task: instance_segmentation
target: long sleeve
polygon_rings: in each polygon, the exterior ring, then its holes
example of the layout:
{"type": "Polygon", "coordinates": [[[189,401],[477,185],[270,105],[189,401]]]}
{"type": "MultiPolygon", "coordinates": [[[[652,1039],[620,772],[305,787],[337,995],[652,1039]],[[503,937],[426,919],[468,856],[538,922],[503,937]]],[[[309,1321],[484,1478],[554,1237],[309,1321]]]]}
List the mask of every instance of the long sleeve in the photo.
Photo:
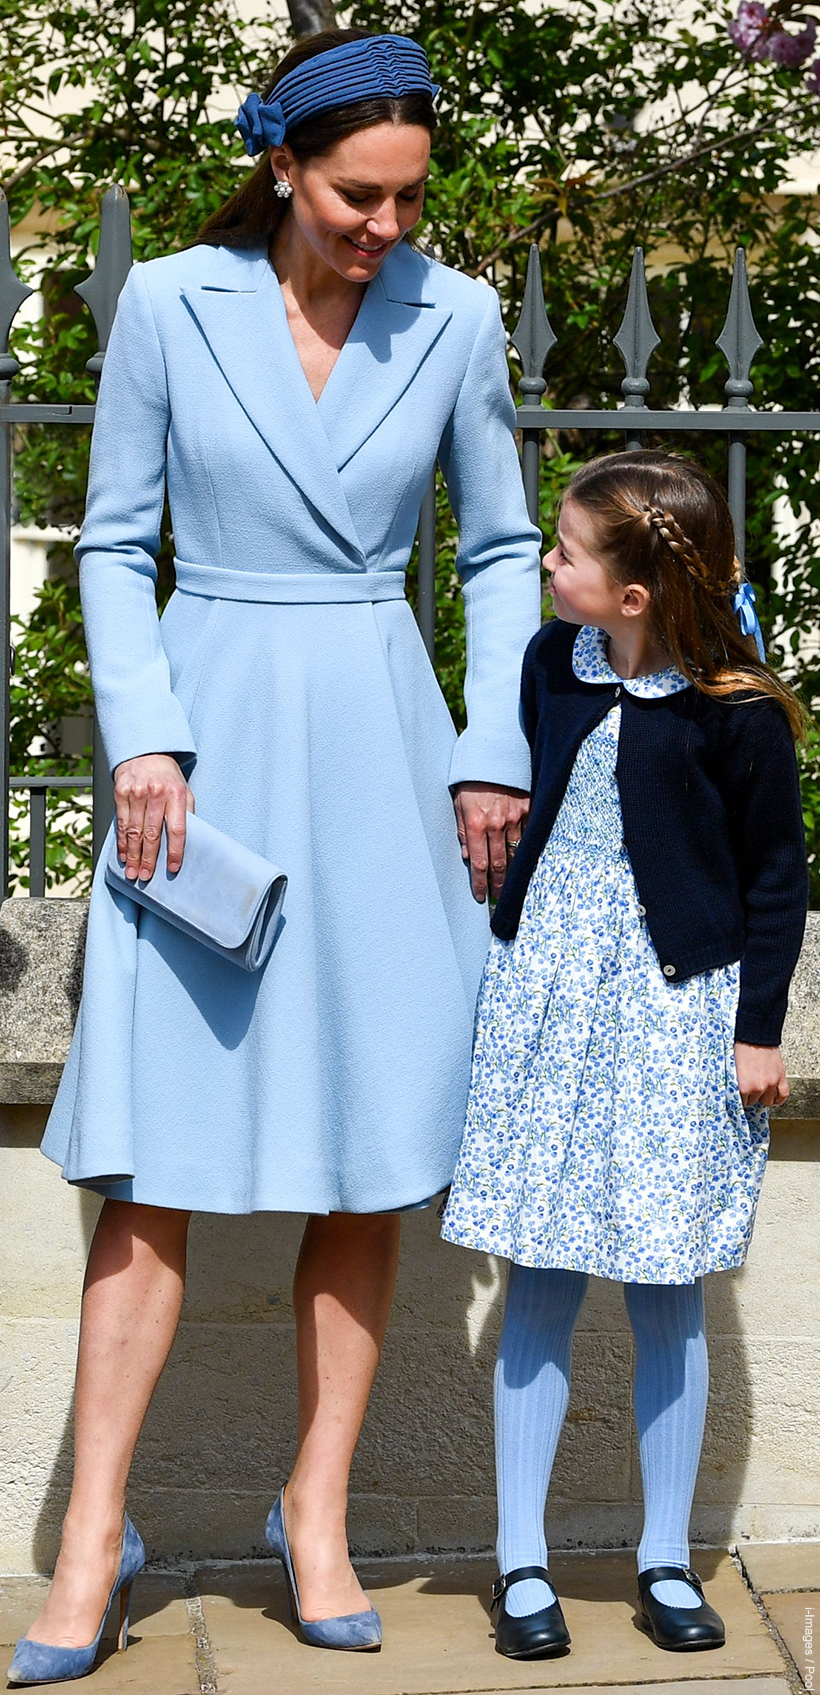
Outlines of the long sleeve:
{"type": "Polygon", "coordinates": [[[439,457],[460,535],[456,565],[463,583],[467,644],[465,691],[468,725],[455,746],[449,784],[470,780],[530,789],[530,753],[521,722],[519,694],[523,653],[540,624],[540,533],[528,518],[514,437],[515,413],[509,390],[504,333],[496,291],[487,288],[487,303],[456,403],[440,445],[439,457]]]}
{"type": "Polygon", "coordinates": [[[746,946],[741,962],[740,991],[735,1040],[755,1045],[774,1046],[780,1043],[790,983],[802,944],[808,897],[806,854],[798,774],[791,732],[784,713],[775,702],[762,700],[736,708],[737,726],[729,799],[746,921],[746,946]]]}
{"type": "Polygon", "coordinates": [[[196,753],[185,713],[172,692],[168,663],[161,641],[155,591],[156,565],[165,490],[166,442],[170,419],[166,371],[141,265],[133,268],[121,295],[103,368],[93,438],[86,514],[76,551],[96,708],[110,768],[126,759],[150,752],[169,752],[190,766],[196,753]]]}

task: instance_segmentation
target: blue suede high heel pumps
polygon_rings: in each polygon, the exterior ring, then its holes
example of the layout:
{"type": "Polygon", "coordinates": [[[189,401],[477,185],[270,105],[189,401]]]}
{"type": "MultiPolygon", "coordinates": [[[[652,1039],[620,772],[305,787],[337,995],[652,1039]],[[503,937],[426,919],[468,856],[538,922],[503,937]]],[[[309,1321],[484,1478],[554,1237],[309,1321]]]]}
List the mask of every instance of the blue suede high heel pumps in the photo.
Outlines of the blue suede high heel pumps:
{"type": "Polygon", "coordinates": [[[360,1613],[314,1621],[304,1620],[301,1614],[298,1591],[290,1549],[285,1529],[283,1489],[271,1510],[266,1523],[265,1534],[269,1546],[282,1562],[286,1575],[291,1616],[298,1625],[305,1642],[313,1646],[341,1650],[375,1650],[381,1648],[382,1636],[381,1621],[378,1612],[373,1608],[360,1613]]]}
{"type": "Polygon", "coordinates": [[[92,1670],[109,1610],[116,1596],[120,1595],[120,1621],[117,1650],[124,1652],[127,1648],[132,1582],[145,1565],[145,1551],[143,1542],[126,1514],[119,1569],[95,1639],[88,1646],[77,1648],[50,1645],[23,1638],[17,1642],[12,1663],[7,1672],[8,1682],[13,1685],[28,1685],[72,1680],[84,1676],[92,1670]]]}

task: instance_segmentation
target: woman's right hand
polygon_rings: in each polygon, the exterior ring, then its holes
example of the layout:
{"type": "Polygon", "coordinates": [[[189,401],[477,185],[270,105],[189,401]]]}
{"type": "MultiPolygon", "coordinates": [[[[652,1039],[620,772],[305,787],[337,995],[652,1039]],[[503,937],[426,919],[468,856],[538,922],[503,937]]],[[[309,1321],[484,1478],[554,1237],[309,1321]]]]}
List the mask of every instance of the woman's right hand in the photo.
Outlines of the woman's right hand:
{"type": "Polygon", "coordinates": [[[167,833],[167,863],[170,874],[181,868],[185,843],[187,812],[195,812],[195,800],[176,759],[172,755],[156,753],[140,756],[124,761],[116,767],[114,785],[117,831],[117,849],[120,860],[125,860],[125,875],[130,880],[149,880],[155,870],[164,821],[167,833]]]}

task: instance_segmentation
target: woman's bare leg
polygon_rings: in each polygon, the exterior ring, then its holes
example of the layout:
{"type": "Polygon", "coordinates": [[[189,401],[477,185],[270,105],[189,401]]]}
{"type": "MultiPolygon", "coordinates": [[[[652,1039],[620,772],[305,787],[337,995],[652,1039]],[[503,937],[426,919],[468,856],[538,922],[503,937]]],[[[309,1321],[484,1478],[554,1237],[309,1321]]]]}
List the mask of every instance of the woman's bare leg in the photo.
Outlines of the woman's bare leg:
{"type": "Polygon", "coordinates": [[[85,1646],[93,1640],[118,1568],[125,1506],[125,1490],[134,1450],[150,1400],[175,1336],[184,1290],[186,1243],[189,1213],[110,1200],[103,1204],[90,1252],[84,1287],[75,1396],[75,1455],[74,1478],[54,1580],[43,1610],[27,1632],[31,1639],[52,1645],[85,1646]]]}
{"type": "Polygon", "coordinates": [[[364,1611],[368,1604],[349,1561],[345,1524],[349,1471],[363,1421],[389,1317],[398,1263],[400,1220],[395,1214],[359,1215],[333,1214],[308,1220],[294,1279],[299,1400],[298,1454],[285,1495],[286,1526],[296,1570],[302,1614],[310,1621],[364,1611]]]}

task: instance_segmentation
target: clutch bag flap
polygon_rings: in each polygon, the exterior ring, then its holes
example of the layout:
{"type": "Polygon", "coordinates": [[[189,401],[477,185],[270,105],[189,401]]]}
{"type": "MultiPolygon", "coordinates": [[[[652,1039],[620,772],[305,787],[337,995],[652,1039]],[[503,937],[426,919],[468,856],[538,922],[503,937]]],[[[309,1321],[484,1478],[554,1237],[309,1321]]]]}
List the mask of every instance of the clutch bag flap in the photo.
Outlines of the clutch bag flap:
{"type": "Polygon", "coordinates": [[[273,946],[287,884],[286,875],[266,859],[190,812],[186,824],[186,842],[181,869],[171,876],[167,866],[167,837],[164,827],[155,872],[149,881],[129,881],[117,854],[116,831],[112,837],[105,873],[107,884],[246,970],[258,970],[273,946]]]}

